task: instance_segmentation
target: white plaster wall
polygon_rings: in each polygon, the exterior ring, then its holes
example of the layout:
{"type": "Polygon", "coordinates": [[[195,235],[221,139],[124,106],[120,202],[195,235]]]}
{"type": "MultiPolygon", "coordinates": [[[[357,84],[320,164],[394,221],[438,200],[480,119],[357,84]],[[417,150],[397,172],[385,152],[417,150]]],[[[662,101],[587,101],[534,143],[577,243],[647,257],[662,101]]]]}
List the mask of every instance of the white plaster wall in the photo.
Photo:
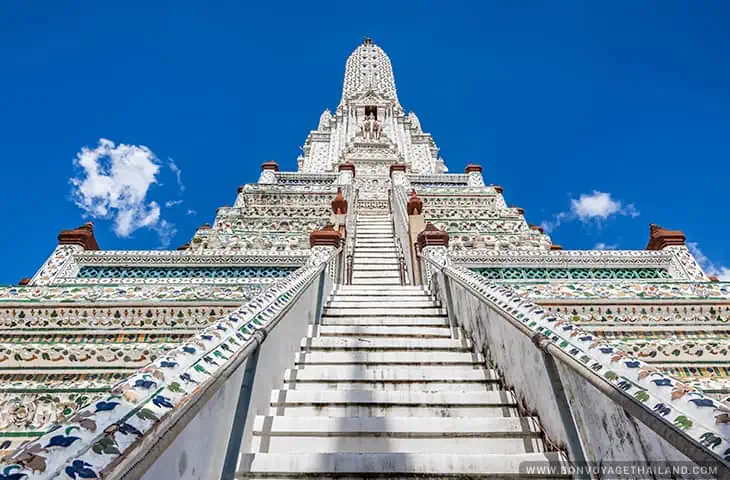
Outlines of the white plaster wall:
{"type": "MultiPolygon", "coordinates": [[[[288,312],[264,342],[260,353],[246,426],[241,447],[241,452],[248,452],[251,444],[251,429],[256,415],[268,415],[270,398],[271,391],[282,387],[284,370],[294,367],[295,353],[300,351],[301,342],[307,333],[307,327],[315,322],[319,281],[317,277],[304,292],[292,309],[288,312]]],[[[331,284],[328,275],[325,276],[324,292],[329,292],[331,284]]]]}
{"type": "MultiPolygon", "coordinates": [[[[220,478],[227,450],[231,429],[233,423],[246,364],[245,360],[228,379],[209,399],[197,414],[185,425],[183,429],[141,478],[145,480],[204,480],[220,478]]],[[[319,281],[318,276],[305,290],[297,301],[265,339],[260,351],[241,451],[248,451],[251,441],[251,430],[255,416],[268,413],[271,390],[282,387],[284,370],[293,367],[295,354],[300,349],[301,339],[307,335],[307,326],[314,322],[318,312],[316,312],[319,281]]],[[[331,287],[331,280],[325,274],[324,291],[326,296],[331,287]]]]}
{"type": "MultiPolygon", "coordinates": [[[[538,416],[547,438],[553,443],[567,451],[567,436],[550,383],[542,352],[534,345],[529,337],[510,324],[501,314],[456,282],[450,281],[454,319],[493,366],[499,370],[507,387],[513,390],[526,412],[538,416]]],[[[587,462],[630,461],[635,463],[658,462],[689,462],[690,460],[656,433],[634,418],[629,416],[623,409],[589,383],[586,379],[560,361],[556,361],[560,377],[577,426],[587,462]]],[[[438,294],[445,303],[443,277],[439,273],[438,294]]]]}
{"type": "Polygon", "coordinates": [[[236,408],[246,362],[244,362],[215,393],[192,420],[185,426],[183,430],[143,476],[142,480],[205,480],[219,478],[225,457],[233,418],[236,408]]]}

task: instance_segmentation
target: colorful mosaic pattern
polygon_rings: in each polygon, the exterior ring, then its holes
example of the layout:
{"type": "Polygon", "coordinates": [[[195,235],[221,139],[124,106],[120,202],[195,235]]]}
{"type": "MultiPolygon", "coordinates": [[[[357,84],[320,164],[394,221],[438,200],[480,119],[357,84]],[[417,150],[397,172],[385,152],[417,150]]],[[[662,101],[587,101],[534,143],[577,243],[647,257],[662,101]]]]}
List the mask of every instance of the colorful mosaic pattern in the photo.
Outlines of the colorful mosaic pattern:
{"type": "Polygon", "coordinates": [[[464,285],[478,298],[506,316],[510,316],[537,334],[541,334],[555,346],[587,367],[592,375],[599,376],[625,395],[631,397],[644,406],[647,410],[673,427],[679,429],[725,462],[730,462],[730,441],[726,427],[730,420],[727,407],[689,385],[667,375],[661,370],[643,361],[570,323],[567,319],[550,313],[540,306],[524,298],[509,285],[489,282],[472,270],[451,266],[444,247],[426,247],[423,256],[432,269],[440,270],[451,279],[464,285]]]}
{"type": "Polygon", "coordinates": [[[4,459],[5,464],[0,466],[0,472],[13,472],[14,478],[27,480],[44,478],[62,471],[72,478],[100,478],[138,439],[157,426],[162,419],[175,412],[182,405],[194,399],[204,385],[209,382],[240,353],[252,347],[254,332],[270,323],[327,267],[333,268],[334,249],[329,247],[314,247],[308,264],[280,281],[261,295],[232,312],[216,324],[205,329],[190,338],[188,342],[174,349],[113,387],[112,392],[78,410],[56,429],[27,444],[4,459]],[[78,466],[82,467],[83,476],[79,471],[78,466]]]}
{"type": "Polygon", "coordinates": [[[495,268],[471,268],[477,273],[490,280],[542,280],[546,279],[555,280],[615,280],[638,279],[662,279],[671,278],[668,270],[664,268],[495,268]]]}
{"type": "Polygon", "coordinates": [[[181,342],[189,336],[188,334],[143,332],[137,333],[122,333],[124,332],[103,334],[91,333],[59,333],[53,334],[37,332],[22,335],[14,334],[0,334],[0,344],[6,343],[11,344],[94,344],[104,345],[122,343],[177,343],[181,342]]]}
{"type": "Polygon", "coordinates": [[[653,283],[625,282],[588,282],[574,283],[552,282],[518,283],[510,286],[521,297],[535,301],[546,300],[553,302],[560,300],[573,300],[611,299],[612,301],[623,300],[730,300],[730,283],[716,282],[697,282],[653,283]]]}
{"type": "Polygon", "coordinates": [[[181,286],[172,283],[161,285],[156,284],[144,285],[102,285],[80,286],[20,286],[0,287],[0,302],[17,303],[36,303],[46,302],[50,303],[69,302],[100,303],[126,301],[175,301],[212,302],[219,301],[240,302],[247,301],[263,292],[268,285],[213,285],[181,286]]]}
{"type": "Polygon", "coordinates": [[[239,267],[233,266],[217,267],[155,267],[137,266],[133,267],[125,266],[85,266],[80,268],[77,278],[209,278],[282,278],[294,271],[298,267],[266,266],[243,266],[239,267]]]}

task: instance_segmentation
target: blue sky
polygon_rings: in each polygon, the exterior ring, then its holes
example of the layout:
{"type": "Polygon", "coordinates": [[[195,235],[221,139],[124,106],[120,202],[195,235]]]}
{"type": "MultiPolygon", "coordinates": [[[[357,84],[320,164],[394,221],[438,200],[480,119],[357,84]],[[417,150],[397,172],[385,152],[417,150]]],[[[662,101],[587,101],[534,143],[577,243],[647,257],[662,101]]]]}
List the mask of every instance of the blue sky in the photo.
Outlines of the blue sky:
{"type": "Polygon", "coordinates": [[[285,170],[295,170],[298,149],[324,109],[337,107],[346,57],[367,34],[391,56],[401,104],[417,113],[425,130],[432,133],[451,172],[461,172],[468,162],[482,163],[486,182],[503,185],[507,202],[525,208],[528,222],[551,226],[553,240],[567,248],[645,248],[649,222],[680,230],[701,250],[706,267],[718,271],[730,265],[726,238],[730,237],[727,188],[730,177],[730,35],[728,2],[459,2],[327,3],[225,2],[40,2],[5,1],[0,8],[0,146],[4,173],[0,190],[0,216],[3,222],[1,284],[32,275],[53,249],[59,229],[79,226],[93,213],[100,246],[105,249],[151,249],[167,243],[173,248],[188,241],[198,225],[213,220],[216,207],[234,202],[237,185],[257,180],[261,162],[274,158],[285,170]],[[122,193],[109,183],[96,194],[113,193],[114,202],[89,201],[98,185],[85,184],[81,160],[110,162],[105,153],[125,159],[127,167],[105,172],[115,178],[134,179],[122,193]]]}

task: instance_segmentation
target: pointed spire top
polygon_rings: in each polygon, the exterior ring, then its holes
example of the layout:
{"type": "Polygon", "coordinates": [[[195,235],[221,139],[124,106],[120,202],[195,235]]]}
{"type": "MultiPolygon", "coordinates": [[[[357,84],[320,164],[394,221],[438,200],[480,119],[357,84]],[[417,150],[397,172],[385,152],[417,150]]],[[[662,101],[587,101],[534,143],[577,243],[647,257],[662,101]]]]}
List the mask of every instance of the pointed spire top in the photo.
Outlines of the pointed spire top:
{"type": "Polygon", "coordinates": [[[399,105],[397,97],[393,72],[391,62],[387,55],[380,47],[373,43],[371,37],[365,37],[363,43],[358,46],[348,58],[346,62],[342,96],[340,105],[344,105],[350,101],[367,94],[373,92],[382,99],[399,105]]]}

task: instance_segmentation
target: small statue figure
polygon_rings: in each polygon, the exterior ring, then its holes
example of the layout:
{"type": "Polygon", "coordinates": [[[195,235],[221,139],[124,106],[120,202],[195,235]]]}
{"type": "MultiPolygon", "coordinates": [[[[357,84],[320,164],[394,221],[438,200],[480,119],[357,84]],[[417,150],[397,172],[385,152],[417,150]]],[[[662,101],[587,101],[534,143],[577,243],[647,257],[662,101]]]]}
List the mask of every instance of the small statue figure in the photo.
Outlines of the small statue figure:
{"type": "Polygon", "coordinates": [[[360,126],[360,131],[363,139],[368,140],[379,140],[381,135],[382,129],[382,123],[376,119],[374,113],[368,114],[360,126]]]}

